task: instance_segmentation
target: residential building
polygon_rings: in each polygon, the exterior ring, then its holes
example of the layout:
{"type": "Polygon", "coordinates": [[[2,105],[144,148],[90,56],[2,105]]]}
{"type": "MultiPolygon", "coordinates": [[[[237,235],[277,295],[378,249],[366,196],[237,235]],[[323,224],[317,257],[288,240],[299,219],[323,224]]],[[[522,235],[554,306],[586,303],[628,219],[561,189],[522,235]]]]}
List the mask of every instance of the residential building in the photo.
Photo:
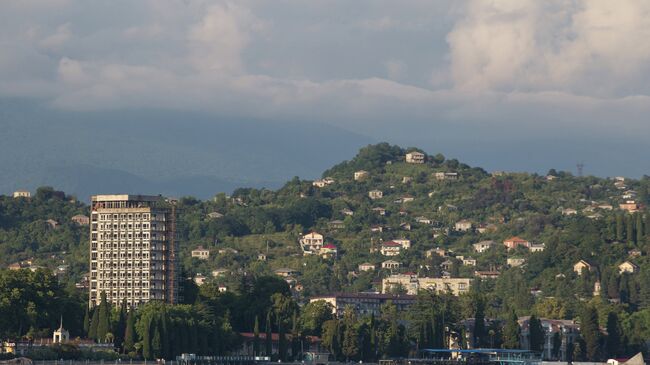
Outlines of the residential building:
{"type": "Polygon", "coordinates": [[[222,213],[218,212],[214,211],[216,212],[211,212],[207,214],[207,217],[210,219],[219,219],[224,217],[224,215],[222,213]]]}
{"type": "Polygon", "coordinates": [[[412,177],[408,176],[403,176],[402,178],[402,182],[403,184],[407,184],[411,182],[412,181],[412,177]]]}
{"type": "Polygon", "coordinates": [[[329,243],[331,244],[326,244],[320,249],[319,254],[324,258],[336,258],[338,253],[337,246],[333,244],[329,243]]]}
{"type": "Polygon", "coordinates": [[[458,180],[459,176],[459,174],[455,172],[435,172],[434,175],[435,179],[439,181],[454,181],[458,180]]]}
{"type": "Polygon", "coordinates": [[[467,258],[461,258],[462,264],[466,266],[476,266],[477,264],[477,260],[473,258],[469,257],[467,258]]]}
{"type": "Polygon", "coordinates": [[[470,231],[472,228],[473,223],[471,221],[463,219],[455,223],[455,230],[463,232],[470,231]]]}
{"type": "Polygon", "coordinates": [[[341,229],[345,227],[345,225],[343,221],[341,220],[333,220],[329,222],[328,223],[328,227],[331,229],[341,229]]]}
{"type": "Polygon", "coordinates": [[[202,246],[198,246],[197,248],[191,251],[191,257],[197,258],[203,260],[205,260],[209,258],[210,253],[208,249],[206,249],[202,246]]]}
{"type": "Polygon", "coordinates": [[[640,210],[640,206],[633,200],[629,200],[624,203],[619,204],[619,208],[622,210],[625,210],[631,213],[634,213],[640,210]]]}
{"type": "Polygon", "coordinates": [[[258,253],[257,258],[258,261],[267,261],[267,255],[264,253],[258,253]]]}
{"type": "Polygon", "coordinates": [[[418,217],[416,217],[415,220],[418,223],[423,224],[430,225],[434,222],[432,220],[426,217],[422,216],[418,217]]]}
{"type": "Polygon", "coordinates": [[[392,260],[389,260],[382,262],[381,267],[382,265],[382,269],[388,269],[390,270],[395,269],[399,269],[399,268],[401,265],[401,263],[397,261],[392,260]]]}
{"type": "Polygon", "coordinates": [[[86,226],[90,224],[90,219],[88,216],[82,215],[76,215],[71,218],[71,221],[81,226],[86,226]]]}
{"type": "Polygon", "coordinates": [[[577,210],[572,208],[564,208],[566,209],[561,209],[561,214],[566,216],[575,215],[577,214],[577,210]]]}
{"type": "Polygon", "coordinates": [[[633,274],[639,271],[639,267],[635,264],[629,261],[626,261],[618,265],[619,273],[621,274],[628,273],[633,274]]]}
{"type": "Polygon", "coordinates": [[[411,246],[411,242],[409,239],[401,238],[399,239],[393,239],[392,241],[399,244],[402,248],[403,249],[409,249],[411,246]]]}
{"type": "Polygon", "coordinates": [[[301,237],[299,241],[302,249],[305,254],[318,253],[323,245],[324,243],[324,239],[323,235],[315,231],[311,231],[301,237]]]}
{"type": "Polygon", "coordinates": [[[372,190],[368,192],[368,194],[369,198],[374,200],[379,199],[381,199],[383,196],[383,192],[379,190],[372,190]]]}
{"type": "Polygon", "coordinates": [[[90,251],[90,279],[89,302],[92,307],[100,303],[100,294],[104,291],[109,302],[118,307],[124,299],[129,306],[137,306],[152,300],[162,301],[173,304],[179,300],[179,293],[177,261],[178,243],[176,232],[175,206],[167,202],[160,196],[126,195],[96,195],[91,198],[90,251]]]}
{"type": "Polygon", "coordinates": [[[57,228],[59,224],[56,220],[52,219],[49,219],[45,221],[48,226],[53,229],[55,229],[57,228]]]}
{"type": "Polygon", "coordinates": [[[503,243],[507,248],[509,250],[516,248],[520,246],[527,248],[531,247],[530,246],[530,242],[519,237],[515,236],[504,241],[503,243]]]}
{"type": "MultiPolygon", "coordinates": [[[[569,353],[574,346],[572,345],[580,339],[580,332],[579,325],[570,320],[563,320],[539,318],[544,332],[544,341],[542,353],[542,359],[545,360],[567,361],[573,355],[569,353]],[[554,343],[554,339],[559,336],[560,342],[559,353],[555,357],[553,353],[554,343]]],[[[529,324],[530,316],[518,318],[518,321],[521,329],[520,338],[521,349],[530,350],[530,329],[529,324]]]]}
{"type": "Polygon", "coordinates": [[[320,188],[333,184],[335,181],[333,178],[329,177],[326,178],[313,181],[312,185],[320,188]]]}
{"type": "Polygon", "coordinates": [[[485,240],[474,244],[473,245],[474,250],[478,253],[482,253],[486,251],[497,244],[494,241],[490,240],[485,240]]]}
{"type": "Polygon", "coordinates": [[[287,268],[281,268],[274,271],[276,275],[287,278],[288,277],[294,276],[299,274],[299,271],[293,269],[287,268]]]}
{"type": "Polygon", "coordinates": [[[358,266],[358,270],[361,272],[362,271],[373,271],[376,269],[376,265],[371,263],[363,263],[358,266]]]}
{"type": "Polygon", "coordinates": [[[483,279],[497,279],[500,275],[500,273],[501,272],[489,270],[491,271],[475,271],[474,273],[476,277],[483,279]]]}
{"type": "Polygon", "coordinates": [[[534,252],[532,253],[539,252],[543,252],[545,249],[545,244],[543,243],[538,243],[540,244],[535,243],[531,243],[528,248],[530,252],[534,252]]]}
{"type": "Polygon", "coordinates": [[[419,290],[431,290],[441,293],[446,292],[450,292],[454,295],[458,295],[469,291],[472,279],[470,278],[433,278],[423,277],[421,278],[414,274],[396,274],[383,279],[382,282],[382,293],[388,293],[397,288],[404,288],[409,295],[416,295],[419,290]]]}
{"type": "Polygon", "coordinates": [[[346,216],[353,216],[354,214],[354,213],[351,209],[347,208],[345,208],[340,210],[340,213],[346,216]]]}
{"type": "Polygon", "coordinates": [[[380,249],[380,253],[384,256],[395,256],[399,255],[402,247],[399,243],[393,241],[389,241],[381,244],[380,249]]]}
{"type": "Polygon", "coordinates": [[[386,211],[385,208],[380,207],[376,207],[372,209],[373,212],[381,216],[385,216],[386,215],[386,211]]]}
{"type": "Polygon", "coordinates": [[[199,286],[203,285],[207,279],[207,277],[200,273],[198,273],[194,276],[193,280],[196,285],[199,286]]]}
{"type": "Polygon", "coordinates": [[[412,295],[386,294],[374,293],[365,293],[339,293],[327,295],[317,296],[310,298],[310,303],[320,301],[324,301],[332,306],[332,314],[340,318],[343,314],[346,308],[352,308],[358,317],[368,316],[372,315],[379,316],[381,307],[385,304],[389,302],[396,306],[398,311],[405,311],[416,302],[416,297],[412,295]]]}
{"type": "Polygon", "coordinates": [[[354,179],[355,181],[359,181],[369,177],[369,172],[364,170],[361,170],[354,172],[354,179]]]}
{"type": "Polygon", "coordinates": [[[426,155],[420,152],[414,151],[406,154],[405,159],[406,163],[417,164],[424,164],[426,155]]]}
{"type": "Polygon", "coordinates": [[[223,269],[216,269],[211,272],[212,276],[214,277],[218,277],[223,276],[229,273],[229,270],[225,269],[221,268],[223,269]]]}
{"type": "Polygon", "coordinates": [[[584,270],[591,271],[592,271],[594,267],[588,262],[584,260],[580,260],[573,265],[573,271],[577,274],[581,276],[584,270]]]}
{"type": "Polygon", "coordinates": [[[518,267],[523,265],[526,261],[526,259],[524,258],[507,258],[507,265],[511,267],[518,267]]]}
{"type": "Polygon", "coordinates": [[[31,197],[31,193],[29,191],[23,190],[18,190],[13,192],[13,198],[29,198],[31,197]]]}
{"type": "Polygon", "coordinates": [[[447,250],[446,250],[442,248],[438,247],[434,249],[427,250],[425,254],[428,259],[434,255],[436,255],[442,257],[448,256],[447,255],[447,250]]]}

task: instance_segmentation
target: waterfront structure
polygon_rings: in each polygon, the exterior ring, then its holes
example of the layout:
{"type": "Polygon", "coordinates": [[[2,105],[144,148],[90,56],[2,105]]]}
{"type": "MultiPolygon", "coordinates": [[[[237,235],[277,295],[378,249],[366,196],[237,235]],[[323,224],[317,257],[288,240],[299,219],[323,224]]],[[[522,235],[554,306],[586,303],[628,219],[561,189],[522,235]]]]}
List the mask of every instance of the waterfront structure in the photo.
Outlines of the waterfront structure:
{"type": "Polygon", "coordinates": [[[154,300],[175,304],[179,299],[179,292],[177,262],[178,242],[176,234],[175,202],[167,202],[160,196],[124,195],[95,195],[91,199],[90,252],[90,277],[89,306],[99,305],[101,293],[105,293],[108,301],[117,306],[125,299],[128,306],[136,306],[154,300]]]}

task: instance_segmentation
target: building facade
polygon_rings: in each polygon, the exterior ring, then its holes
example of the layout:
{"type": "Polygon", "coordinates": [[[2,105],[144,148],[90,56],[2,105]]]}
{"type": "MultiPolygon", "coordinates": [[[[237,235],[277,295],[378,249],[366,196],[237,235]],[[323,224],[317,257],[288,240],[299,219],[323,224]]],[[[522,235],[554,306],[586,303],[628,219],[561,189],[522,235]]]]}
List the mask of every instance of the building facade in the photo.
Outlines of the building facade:
{"type": "Polygon", "coordinates": [[[329,303],[332,307],[332,313],[338,317],[342,317],[347,306],[354,310],[357,316],[365,316],[374,314],[376,316],[380,315],[381,306],[389,302],[396,306],[399,311],[403,311],[416,302],[416,297],[412,295],[400,295],[371,293],[335,293],[337,294],[318,296],[310,298],[310,302],[323,301],[329,303]]]}
{"type": "Polygon", "coordinates": [[[440,293],[450,292],[454,295],[459,295],[469,291],[472,281],[470,278],[437,278],[421,277],[411,274],[395,274],[382,279],[382,293],[389,293],[398,288],[405,290],[406,294],[411,295],[416,295],[419,290],[428,290],[440,293]]]}
{"type": "Polygon", "coordinates": [[[90,278],[89,305],[94,306],[100,304],[101,292],[105,293],[108,301],[114,305],[119,305],[124,299],[129,305],[137,306],[152,300],[176,303],[179,299],[178,270],[178,242],[176,234],[175,204],[166,202],[161,196],[121,195],[97,195],[92,197],[91,208],[90,243],[90,278]]]}

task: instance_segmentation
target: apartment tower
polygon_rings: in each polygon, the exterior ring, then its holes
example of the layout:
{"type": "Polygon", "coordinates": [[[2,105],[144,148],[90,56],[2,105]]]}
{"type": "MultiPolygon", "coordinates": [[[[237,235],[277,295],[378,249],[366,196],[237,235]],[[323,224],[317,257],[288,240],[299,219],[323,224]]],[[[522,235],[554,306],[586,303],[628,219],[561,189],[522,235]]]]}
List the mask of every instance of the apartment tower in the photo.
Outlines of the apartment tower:
{"type": "Polygon", "coordinates": [[[91,199],[90,250],[90,282],[89,305],[94,306],[100,304],[101,292],[105,293],[108,301],[114,305],[119,305],[124,299],[129,306],[136,306],[154,300],[175,304],[178,300],[178,285],[176,221],[174,204],[159,196],[125,195],[95,195],[91,199]]]}

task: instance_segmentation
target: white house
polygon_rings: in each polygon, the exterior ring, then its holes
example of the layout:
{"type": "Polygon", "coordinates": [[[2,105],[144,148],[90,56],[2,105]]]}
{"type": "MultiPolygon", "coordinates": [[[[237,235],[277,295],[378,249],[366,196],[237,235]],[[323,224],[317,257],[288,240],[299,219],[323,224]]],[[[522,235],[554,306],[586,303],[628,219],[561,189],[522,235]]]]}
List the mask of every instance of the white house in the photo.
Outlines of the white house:
{"type": "Polygon", "coordinates": [[[31,193],[29,191],[23,190],[18,190],[13,192],[13,198],[29,198],[31,197],[31,193]]]}
{"type": "Polygon", "coordinates": [[[383,196],[383,192],[379,190],[372,190],[368,192],[368,194],[369,198],[374,200],[377,199],[381,199],[383,196]]]}
{"type": "Polygon", "coordinates": [[[354,180],[357,181],[363,180],[369,176],[369,172],[364,170],[361,170],[354,172],[354,180]]]}
{"type": "Polygon", "coordinates": [[[425,154],[415,151],[406,154],[405,159],[406,163],[417,164],[423,164],[425,161],[425,154]]]}
{"type": "Polygon", "coordinates": [[[638,272],[639,268],[637,265],[629,261],[626,261],[619,265],[618,264],[619,274],[628,273],[632,274],[638,272]]]}
{"type": "Polygon", "coordinates": [[[197,248],[191,251],[191,256],[198,259],[205,260],[209,258],[210,253],[208,249],[206,249],[202,246],[198,246],[197,248]]]}
{"type": "Polygon", "coordinates": [[[474,250],[478,253],[482,253],[486,251],[497,244],[494,241],[490,240],[485,240],[474,244],[473,245],[474,250]]]}
{"type": "Polygon", "coordinates": [[[411,246],[411,242],[409,239],[401,238],[399,239],[394,239],[393,242],[400,244],[403,249],[409,249],[411,246]]]}
{"type": "Polygon", "coordinates": [[[300,238],[299,242],[304,253],[312,253],[320,251],[320,250],[324,243],[324,239],[323,235],[314,231],[311,231],[300,238]]]}
{"type": "Polygon", "coordinates": [[[367,271],[373,271],[376,269],[376,265],[371,263],[363,263],[358,266],[358,270],[361,272],[362,271],[366,272],[367,271]]]}
{"type": "Polygon", "coordinates": [[[382,269],[398,269],[401,265],[401,263],[393,260],[388,260],[383,262],[382,263],[382,269]]]}
{"type": "Polygon", "coordinates": [[[471,221],[463,219],[455,223],[455,230],[458,231],[465,232],[471,230],[473,225],[471,221]]]}
{"type": "Polygon", "coordinates": [[[399,255],[402,247],[399,243],[392,241],[388,241],[390,242],[385,242],[381,244],[380,253],[384,256],[395,256],[399,255]]]}

